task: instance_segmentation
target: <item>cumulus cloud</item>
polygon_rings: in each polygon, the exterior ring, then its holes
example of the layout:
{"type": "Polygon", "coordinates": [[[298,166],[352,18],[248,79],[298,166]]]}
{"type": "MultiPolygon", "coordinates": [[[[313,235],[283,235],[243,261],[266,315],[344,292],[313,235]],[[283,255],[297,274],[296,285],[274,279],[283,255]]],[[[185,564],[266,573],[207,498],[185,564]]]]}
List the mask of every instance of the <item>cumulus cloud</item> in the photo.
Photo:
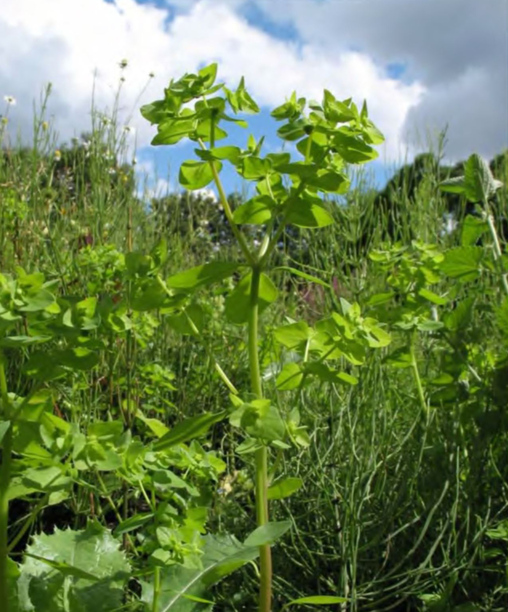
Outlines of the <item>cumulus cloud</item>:
{"type": "Polygon", "coordinates": [[[346,49],[355,48],[385,66],[395,63],[404,66],[403,81],[418,82],[424,89],[424,94],[405,116],[403,133],[408,136],[407,144],[413,143],[411,133],[441,130],[448,124],[448,156],[452,158],[466,157],[473,150],[487,156],[493,155],[508,145],[508,2],[504,0],[352,0],[286,0],[283,4],[266,0],[256,0],[256,6],[264,11],[266,18],[293,25],[304,44],[320,49],[325,56],[340,56],[346,49]]]}
{"type": "Polygon", "coordinates": [[[194,0],[190,3],[170,2],[163,8],[130,0],[107,2],[101,0],[47,0],[3,0],[0,16],[0,94],[14,95],[18,100],[16,111],[11,113],[26,137],[32,126],[32,101],[50,80],[54,85],[48,109],[63,140],[89,129],[92,86],[96,108],[112,108],[121,75],[125,77],[120,98],[120,120],[135,127],[138,146],[146,146],[154,132],[139,116],[137,110],[140,104],[159,97],[169,78],[194,70],[211,61],[220,62],[220,77],[233,87],[244,74],[251,92],[260,104],[270,106],[281,103],[292,91],[319,99],[325,86],[339,97],[367,98],[371,115],[388,137],[387,156],[397,155],[401,131],[406,116],[425,94],[425,87],[418,82],[405,83],[386,77],[381,66],[366,53],[345,48],[338,55],[313,42],[302,44],[298,41],[276,39],[249,22],[241,13],[242,0],[194,0]],[[146,91],[140,96],[152,71],[156,74],[146,91]],[[129,61],[123,72],[118,64],[123,57],[129,61]]]}

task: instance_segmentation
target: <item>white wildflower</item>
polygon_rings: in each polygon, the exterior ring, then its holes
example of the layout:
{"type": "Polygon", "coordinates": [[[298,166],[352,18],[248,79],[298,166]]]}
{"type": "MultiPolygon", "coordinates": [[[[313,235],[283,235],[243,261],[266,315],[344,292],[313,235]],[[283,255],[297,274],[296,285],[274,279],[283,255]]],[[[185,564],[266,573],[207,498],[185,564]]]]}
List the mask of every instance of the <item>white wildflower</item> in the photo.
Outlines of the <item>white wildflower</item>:
{"type": "Polygon", "coordinates": [[[16,105],[16,100],[13,96],[7,95],[4,96],[4,100],[8,105],[12,105],[12,106],[16,105]]]}

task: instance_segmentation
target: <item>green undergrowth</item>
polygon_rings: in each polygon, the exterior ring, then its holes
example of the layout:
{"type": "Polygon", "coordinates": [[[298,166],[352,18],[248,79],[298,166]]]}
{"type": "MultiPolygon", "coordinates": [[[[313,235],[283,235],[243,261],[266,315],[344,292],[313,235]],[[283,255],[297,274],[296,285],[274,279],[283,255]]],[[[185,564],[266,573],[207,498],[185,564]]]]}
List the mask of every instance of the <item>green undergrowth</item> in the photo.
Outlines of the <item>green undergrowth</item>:
{"type": "Polygon", "coordinates": [[[505,252],[507,156],[499,155],[489,166],[476,155],[454,168],[438,163],[441,154],[421,156],[398,172],[383,191],[375,190],[355,167],[375,158],[380,136],[363,109],[325,93],[322,107],[309,109],[294,95],[275,112],[282,138],[297,144],[298,164],[284,157],[262,156],[262,143],[246,135],[246,149],[219,146],[226,112],[237,121],[258,108],[241,83],[235,91],[215,90],[213,66],[170,85],[164,100],[143,109],[144,116],[160,126],[157,144],[172,144],[184,136],[196,141],[197,159],[184,163],[179,182],[187,189],[158,198],[142,195],[123,131],[115,117],[96,116],[89,135],[58,150],[42,105],[31,146],[10,143],[5,132],[0,159],[0,445],[0,601],[8,612],[166,611],[322,609],[355,612],[380,611],[493,612],[507,609],[508,526],[507,491],[508,260],[505,252]],[[258,186],[258,196],[247,201],[237,194],[213,196],[204,192],[222,163],[232,163],[242,177],[258,186]],[[196,116],[188,119],[182,107],[196,99],[196,116]],[[358,173],[354,189],[347,189],[352,172],[358,173]]]}

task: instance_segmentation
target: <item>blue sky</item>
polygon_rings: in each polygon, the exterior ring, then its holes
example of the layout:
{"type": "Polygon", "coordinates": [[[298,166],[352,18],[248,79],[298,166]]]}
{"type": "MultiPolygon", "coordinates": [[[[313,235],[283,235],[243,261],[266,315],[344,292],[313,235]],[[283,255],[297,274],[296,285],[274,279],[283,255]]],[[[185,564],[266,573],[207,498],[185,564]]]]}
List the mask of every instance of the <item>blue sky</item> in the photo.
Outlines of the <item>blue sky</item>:
{"type": "MultiPolygon", "coordinates": [[[[131,154],[137,156],[139,173],[148,173],[152,190],[158,175],[160,190],[176,188],[177,169],[181,161],[193,156],[193,147],[182,145],[167,151],[148,145],[155,132],[139,115],[139,105],[160,97],[167,82],[212,61],[219,62],[219,77],[234,88],[243,74],[249,90],[262,108],[260,116],[251,119],[250,131],[257,137],[266,133],[267,151],[279,148],[269,109],[281,103],[294,90],[309,98],[321,98],[323,88],[329,88],[340,100],[351,96],[360,104],[366,97],[371,117],[387,137],[378,162],[370,165],[379,186],[393,169],[436,142],[437,134],[447,126],[446,157],[451,161],[465,158],[474,151],[489,158],[508,146],[508,3],[504,0],[275,0],[72,0],[2,0],[0,19],[0,104],[3,96],[14,96],[18,103],[9,109],[10,129],[25,139],[31,138],[33,103],[48,82],[54,84],[46,114],[63,142],[89,129],[92,87],[95,107],[109,113],[122,76],[118,121],[131,127],[131,154]],[[128,67],[121,72],[117,63],[125,57],[128,67]],[[167,184],[168,165],[172,182],[167,184]]],[[[233,174],[224,178],[229,191],[242,186],[233,174]]],[[[233,139],[242,147],[248,138],[238,130],[233,139]]]]}

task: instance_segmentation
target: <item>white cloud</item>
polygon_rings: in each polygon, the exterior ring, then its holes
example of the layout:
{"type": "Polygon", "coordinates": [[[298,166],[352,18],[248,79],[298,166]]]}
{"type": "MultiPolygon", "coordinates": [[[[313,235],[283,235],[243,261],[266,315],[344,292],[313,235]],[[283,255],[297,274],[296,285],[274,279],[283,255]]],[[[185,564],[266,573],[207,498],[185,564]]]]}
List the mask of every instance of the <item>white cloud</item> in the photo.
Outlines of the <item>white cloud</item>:
{"type": "Polygon", "coordinates": [[[416,80],[425,88],[425,94],[406,116],[404,133],[412,132],[417,128],[421,133],[449,125],[447,154],[452,158],[463,158],[476,151],[489,157],[508,146],[508,4],[505,0],[288,0],[282,3],[270,0],[255,0],[256,7],[264,11],[266,18],[295,28],[304,44],[321,49],[325,56],[341,56],[345,49],[355,47],[381,64],[401,63],[406,66],[405,81],[416,80]]]}
{"type": "Polygon", "coordinates": [[[399,145],[399,133],[407,113],[418,102],[425,90],[418,84],[407,85],[387,78],[367,55],[348,51],[332,56],[312,44],[301,47],[295,42],[277,40],[250,24],[234,10],[242,1],[195,0],[185,13],[179,12],[169,24],[167,10],[129,0],[118,0],[113,4],[98,0],[3,0],[0,18],[0,94],[16,96],[18,104],[11,117],[18,121],[25,137],[30,133],[32,122],[32,101],[50,80],[54,85],[48,108],[62,139],[67,139],[89,129],[92,86],[97,109],[112,108],[122,75],[120,102],[122,121],[136,128],[137,146],[147,145],[154,131],[139,115],[138,110],[141,103],[160,97],[168,80],[212,61],[220,62],[220,77],[234,86],[244,74],[251,92],[260,103],[272,106],[280,103],[295,89],[301,94],[320,99],[324,86],[340,97],[367,98],[372,116],[387,136],[389,154],[393,155],[399,145]],[[138,98],[152,71],[156,74],[139,100],[138,98]],[[125,57],[129,65],[122,71],[118,63],[125,57]]]}
{"type": "Polygon", "coordinates": [[[219,77],[234,87],[244,74],[249,90],[261,105],[278,105],[293,91],[319,100],[325,86],[341,99],[351,96],[360,103],[366,98],[372,118],[388,138],[384,158],[389,161],[405,158],[408,132],[416,123],[422,129],[440,129],[448,124],[449,156],[466,157],[473,149],[488,157],[508,144],[508,70],[503,50],[508,51],[508,35],[501,25],[508,14],[508,4],[501,0],[487,0],[492,11],[485,10],[484,4],[468,0],[426,1],[409,0],[343,1],[286,0],[282,2],[256,0],[257,9],[265,7],[267,18],[291,23],[301,35],[298,41],[276,39],[247,21],[241,12],[250,0],[167,0],[167,8],[125,0],[112,3],[99,0],[2,0],[0,19],[0,96],[13,95],[18,104],[8,110],[13,125],[19,125],[25,139],[31,134],[33,103],[48,82],[54,83],[48,110],[63,141],[90,129],[92,87],[96,108],[112,110],[122,75],[119,125],[130,125],[136,130],[127,136],[140,147],[147,146],[155,130],[139,116],[139,105],[160,97],[168,80],[214,60],[220,63],[219,77]],[[386,77],[385,66],[391,62],[405,62],[407,66],[404,82],[386,77]],[[177,10],[172,21],[168,21],[168,7],[177,10]],[[118,63],[125,57],[129,63],[123,71],[118,63]]]}

